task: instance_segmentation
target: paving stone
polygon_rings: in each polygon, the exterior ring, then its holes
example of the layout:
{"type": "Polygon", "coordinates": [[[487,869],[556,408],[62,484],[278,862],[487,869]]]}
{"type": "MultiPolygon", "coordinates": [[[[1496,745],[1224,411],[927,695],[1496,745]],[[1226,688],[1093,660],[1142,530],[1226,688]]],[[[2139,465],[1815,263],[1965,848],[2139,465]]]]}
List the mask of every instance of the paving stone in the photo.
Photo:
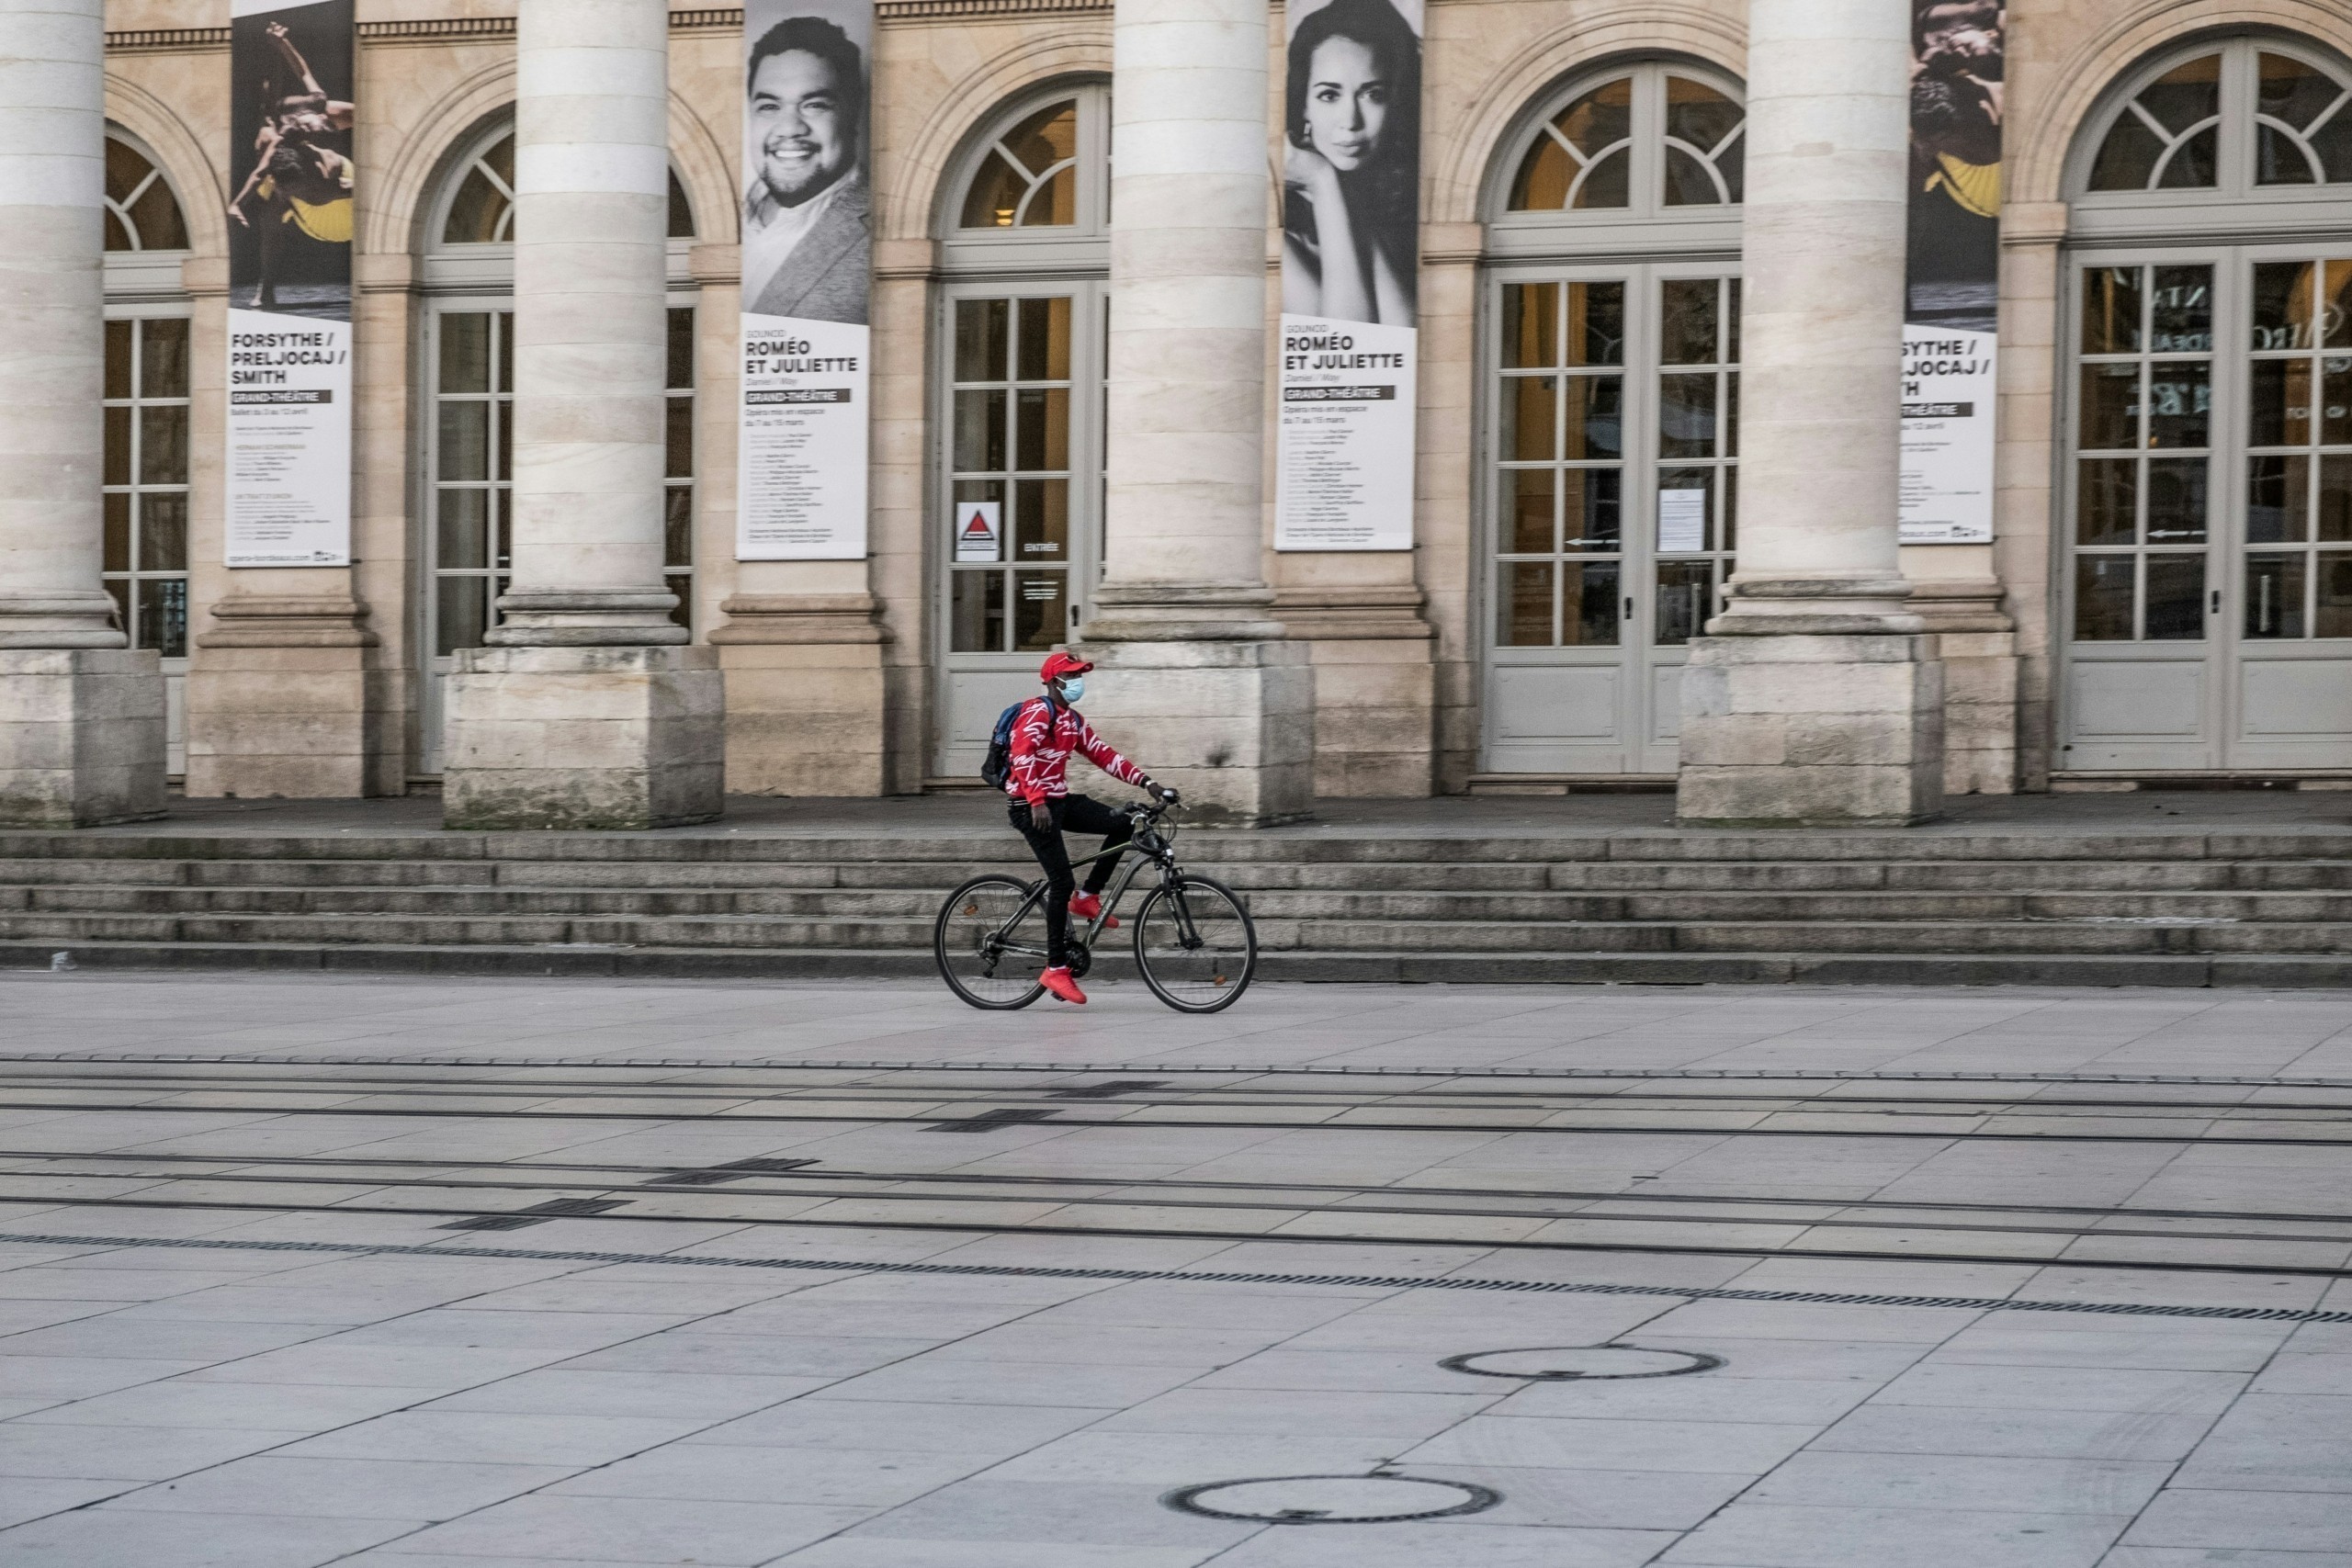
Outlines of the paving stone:
{"type": "Polygon", "coordinates": [[[415,1530],[421,1522],[371,1518],[301,1518],[275,1514],[208,1517],[202,1529],[192,1529],[185,1516],[102,1506],[49,1517],[0,1533],[0,1558],[15,1568],[311,1568],[415,1530]]]}
{"type": "Polygon", "coordinates": [[[762,1564],[857,1521],[867,1510],[785,1504],[537,1495],[516,1498],[427,1529],[409,1539],[418,1551],[471,1558],[503,1555],[545,1560],[593,1559],[634,1563],[740,1565],[762,1564]]]}
{"type": "Polygon", "coordinates": [[[1743,1506],[1780,1505],[1864,1508],[1983,1509],[2004,1513],[2075,1513],[2127,1517],[2144,1506],[2173,1472],[2170,1463],[1949,1455],[1804,1452],[1794,1455],[1744,1495],[1743,1506]]]}
{"type": "Polygon", "coordinates": [[[1891,1563],[1968,1564],[1970,1568],[2093,1568],[2130,1521],[2128,1516],[1902,1508],[1816,1507],[1736,1504],[1672,1547],[1658,1559],[1661,1564],[1703,1564],[1713,1568],[1883,1568],[1891,1563]]]}
{"type": "Polygon", "coordinates": [[[443,1520],[539,1488],[573,1473],[565,1466],[331,1459],[274,1454],[236,1461],[175,1482],[148,1486],[119,1498],[114,1506],[175,1513],[443,1520]]]}

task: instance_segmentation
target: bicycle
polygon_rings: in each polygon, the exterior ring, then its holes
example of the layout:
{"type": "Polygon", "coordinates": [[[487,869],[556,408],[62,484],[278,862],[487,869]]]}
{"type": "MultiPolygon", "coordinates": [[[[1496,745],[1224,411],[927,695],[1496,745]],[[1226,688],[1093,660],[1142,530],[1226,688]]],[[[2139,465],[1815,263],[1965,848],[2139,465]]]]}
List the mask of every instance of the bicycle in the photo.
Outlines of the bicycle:
{"type": "MultiPolygon", "coordinates": [[[[1159,1000],[1179,1011],[1205,1014],[1221,1010],[1238,1000],[1254,977],[1258,938],[1244,902],[1221,882],[1181,869],[1173,850],[1174,825],[1163,823],[1168,807],[1134,805],[1126,809],[1135,829],[1129,844],[1073,862],[1074,869],[1117,852],[1131,858],[1103,895],[1099,915],[1069,935],[1069,969],[1075,978],[1090,970],[1097,940],[1140,874],[1156,868],[1159,881],[1143,898],[1131,931],[1134,958],[1144,981],[1159,1000]]],[[[1026,1008],[1046,993],[1037,973],[1046,961],[1045,881],[991,873],[969,880],[946,897],[934,922],[934,955],[942,976],[960,999],[976,1008],[998,1011],[1026,1008]]]]}

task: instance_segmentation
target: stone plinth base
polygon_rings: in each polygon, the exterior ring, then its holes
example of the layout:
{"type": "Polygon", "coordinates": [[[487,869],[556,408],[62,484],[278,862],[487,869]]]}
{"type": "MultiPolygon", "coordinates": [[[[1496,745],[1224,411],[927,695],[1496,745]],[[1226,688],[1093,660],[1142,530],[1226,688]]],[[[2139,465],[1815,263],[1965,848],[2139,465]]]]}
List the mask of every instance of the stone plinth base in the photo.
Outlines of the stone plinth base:
{"type": "Polygon", "coordinates": [[[367,607],[351,598],[232,596],[212,606],[213,627],[199,635],[187,680],[187,795],[193,798],[347,798],[402,792],[405,784],[401,753],[387,747],[373,720],[383,706],[382,673],[370,667],[377,637],[366,626],[367,607]]]}
{"type": "Polygon", "coordinates": [[[486,829],[628,829],[673,826],[715,819],[722,809],[725,707],[723,680],[712,649],[681,647],[505,648],[461,650],[446,689],[444,819],[450,828],[486,829]]]}
{"type": "Polygon", "coordinates": [[[1682,681],[1682,731],[1677,815],[1688,824],[1749,827],[1905,826],[1936,815],[1943,794],[1944,682],[1933,637],[1887,633],[1859,635],[1761,635],[1702,637],[1693,641],[1682,681]]]}
{"type": "Polygon", "coordinates": [[[878,604],[869,593],[836,595],[735,595],[720,606],[730,619],[711,633],[727,681],[726,777],[729,794],[865,798],[886,793],[888,698],[884,665],[887,634],[877,623],[878,604]]]}
{"type": "Polygon", "coordinates": [[[1099,667],[1088,680],[1082,709],[1102,737],[1159,782],[1182,791],[1187,822],[1250,828],[1302,819],[1312,814],[1315,748],[1315,674],[1303,647],[1287,641],[1170,640],[1091,643],[1081,651],[1099,667]]]}
{"type": "Polygon", "coordinates": [[[165,810],[165,691],[157,654],[148,650],[0,649],[0,826],[62,829],[155,818],[165,810]]]}
{"type": "Polygon", "coordinates": [[[1373,586],[1279,590],[1273,610],[1293,638],[1306,648],[1314,668],[1316,712],[1314,792],[1317,797],[1423,798],[1433,793],[1435,676],[1432,629],[1420,615],[1423,595],[1418,586],[1373,586]]]}

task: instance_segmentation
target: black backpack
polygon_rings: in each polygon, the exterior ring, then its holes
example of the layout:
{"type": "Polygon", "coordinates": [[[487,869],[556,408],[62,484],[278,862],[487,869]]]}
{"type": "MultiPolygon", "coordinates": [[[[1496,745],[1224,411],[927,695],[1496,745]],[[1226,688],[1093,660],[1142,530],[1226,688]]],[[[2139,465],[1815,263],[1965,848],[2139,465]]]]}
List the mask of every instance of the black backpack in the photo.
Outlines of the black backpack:
{"type": "Polygon", "coordinates": [[[979,771],[979,776],[990,788],[1002,789],[1010,775],[1010,744],[1014,726],[1021,712],[1032,699],[1023,699],[1002,711],[993,729],[990,743],[979,771]]]}

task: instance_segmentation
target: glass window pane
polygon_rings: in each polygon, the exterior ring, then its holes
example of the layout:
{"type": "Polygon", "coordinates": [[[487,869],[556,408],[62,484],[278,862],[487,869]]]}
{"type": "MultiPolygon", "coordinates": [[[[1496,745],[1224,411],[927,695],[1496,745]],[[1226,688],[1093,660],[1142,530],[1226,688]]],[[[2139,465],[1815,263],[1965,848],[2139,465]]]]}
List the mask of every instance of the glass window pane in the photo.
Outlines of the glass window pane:
{"type": "Polygon", "coordinates": [[[1563,562],[1563,646],[1602,647],[1615,646],[1620,638],[1621,564],[1612,560],[1581,560],[1563,562]]]}
{"type": "Polygon", "coordinates": [[[438,478],[447,480],[486,480],[490,476],[490,405],[481,401],[444,401],[439,404],[438,478]]]}
{"type": "Polygon", "coordinates": [[[142,407],[140,411],[140,483],[149,485],[186,484],[188,474],[188,408],[182,403],[142,407]]]}
{"type": "Polygon", "coordinates": [[[1015,572],[1015,649],[1021,651],[1046,651],[1069,638],[1069,632],[1065,589],[1068,574],[1057,570],[1015,572]]]}
{"type": "Polygon", "coordinates": [[[1621,365],[1624,357],[1624,284],[1616,281],[1567,284],[1566,363],[1572,367],[1598,367],[1621,365]]]}
{"type": "Polygon", "coordinates": [[[514,316],[512,311],[494,312],[492,322],[496,345],[494,390],[504,392],[511,391],[514,385],[514,316]]]}
{"type": "Polygon", "coordinates": [[[2190,555],[2151,555],[2146,558],[2146,588],[2143,637],[2149,640],[2197,640],[2204,637],[2205,601],[2205,558],[2201,553],[2190,555]]]}
{"type": "Polygon", "coordinates": [[[2247,540],[2257,543],[2301,542],[2309,536],[2308,492],[2308,459],[2299,457],[2257,457],[2248,459],[2247,540]]]}
{"type": "Polygon", "coordinates": [[[2256,360],[2251,364],[2249,442],[2255,446],[2303,446],[2310,442],[2312,390],[2311,360],[2301,358],[2256,360]]]}
{"type": "Polygon", "coordinates": [[[1018,376],[1028,380],[1068,380],[1070,376],[1070,342],[1071,299],[1066,296],[1021,300],[1018,312],[1019,333],[1018,376]]]}
{"type": "Polygon", "coordinates": [[[2312,348],[2313,267],[2308,263],[2257,263],[2254,268],[2252,298],[2253,329],[2252,347],[2258,351],[2312,348]]]}
{"type": "Polygon", "coordinates": [[[155,650],[165,659],[187,657],[187,583],[185,578],[147,579],[138,585],[137,618],[132,646],[155,650]]]}
{"type": "Polygon", "coordinates": [[[2312,636],[2333,638],[2352,637],[2352,552],[2319,551],[2315,560],[2315,604],[2312,636]]]}
{"type": "Polygon", "coordinates": [[[1001,138],[1001,145],[1034,175],[1077,155],[1078,109],[1076,100],[1063,100],[1044,107],[1027,117],[1001,138]]]}
{"type": "Polygon", "coordinates": [[[2117,120],[2102,142],[2087,184],[2092,191],[2135,190],[2145,188],[2166,143],[2127,107],[2117,120]]]}
{"type": "Polygon", "coordinates": [[[115,601],[115,622],[119,628],[130,632],[135,626],[131,605],[131,596],[135,586],[132,579],[119,578],[105,580],[104,586],[115,601]]]}
{"type": "Polygon", "coordinates": [[[1713,604],[1713,563],[1706,560],[1659,561],[1657,568],[1655,641],[1657,646],[1679,646],[1701,635],[1713,604]]]}
{"type": "Polygon", "coordinates": [[[1524,376],[1504,378],[1499,398],[1501,417],[1500,453],[1504,460],[1528,461],[1549,460],[1556,457],[1555,403],[1556,378],[1524,376]]]}
{"type": "Polygon", "coordinates": [[[502,482],[512,481],[514,443],[514,406],[511,400],[502,400],[495,404],[495,478],[502,482]]]}
{"type": "Polygon", "coordinates": [[[103,496],[103,570],[107,572],[124,572],[131,570],[132,550],[131,496],[122,493],[112,493],[103,496]]]}
{"type": "Polygon", "coordinates": [[[435,566],[443,570],[485,569],[490,565],[490,493],[481,490],[442,490],[438,495],[435,566]]]}
{"type": "Polygon", "coordinates": [[[1711,154],[1742,124],[1744,111],[1734,100],[1704,84],[1681,76],[1669,74],[1666,84],[1666,128],[1668,136],[1687,143],[1703,154],[1711,154]]]}
{"type": "Polygon", "coordinates": [[[2331,106],[2342,91],[2332,77],[2303,62],[2265,51],[2258,56],[2257,107],[2260,114],[2278,119],[2298,130],[2306,130],[2320,112],[2331,106]]]}
{"type": "Polygon", "coordinates": [[[1555,570],[1552,561],[1501,563],[1497,641],[1502,647],[1545,647],[1554,645],[1554,594],[1555,570]]]}
{"type": "Polygon", "coordinates": [[[955,465],[957,469],[996,471],[1005,468],[1007,454],[1006,394],[1001,390],[959,391],[956,394],[955,430],[955,465]]]}
{"type": "Polygon", "coordinates": [[[1622,470],[1615,468],[1562,469],[1564,548],[1611,553],[1622,548],[1622,470]]]}
{"type": "Polygon", "coordinates": [[[2260,186],[2310,185],[2317,182],[2318,173],[2299,139],[2266,123],[2256,127],[2256,185],[2260,186]]]}
{"type": "Polygon", "coordinates": [[[664,566],[673,570],[691,569],[694,563],[694,489],[690,486],[671,486],[665,492],[664,525],[664,566]]]}
{"type": "Polygon", "coordinates": [[[1015,503],[1012,522],[1013,558],[1027,564],[1060,564],[1069,559],[1069,480],[1057,479],[1023,479],[1014,485],[1015,503]]]}
{"type": "Polygon", "coordinates": [[[665,585],[675,597],[677,602],[671,609],[669,619],[674,624],[692,630],[694,606],[693,581],[691,575],[674,574],[665,577],[665,585]]]}
{"type": "Polygon", "coordinates": [[[2352,108],[2340,107],[2309,134],[2309,143],[2320,160],[2324,179],[2330,184],[2352,183],[2352,108]]]}
{"type": "Polygon", "coordinates": [[[2147,443],[2151,448],[2180,449],[2201,448],[2211,445],[2211,363],[2206,361],[2159,361],[2151,366],[2147,443]]]}
{"type": "Polygon", "coordinates": [[[2325,457],[2321,458],[2316,509],[2318,525],[2317,536],[2323,540],[2352,540],[2352,457],[2325,457]]]}
{"type": "Polygon", "coordinates": [[[442,237],[446,244],[494,243],[509,237],[503,225],[510,206],[508,198],[479,166],[469,170],[453,201],[442,237]]]}
{"type": "MultiPolygon", "coordinates": [[[[1498,477],[1499,511],[1498,548],[1504,554],[1550,554],[1555,548],[1555,469],[1502,469],[1498,477]]],[[[1570,479],[1580,477],[1581,471],[1571,471],[1570,479]]]]}
{"type": "Polygon", "coordinates": [[[1718,378],[1713,371],[1695,374],[1663,374],[1659,378],[1658,441],[1661,458],[1708,457],[1715,456],[1718,378]]]}
{"type": "Polygon", "coordinates": [[[956,303],[956,379],[965,382],[1006,380],[1007,377],[1007,340],[1011,309],[1010,300],[999,299],[960,299],[956,303]]]}
{"type": "Polygon", "coordinates": [[[2129,546],[2135,543],[2137,460],[2124,459],[2083,459],[2078,466],[2076,540],[2083,547],[2129,546]]]}
{"type": "Polygon", "coordinates": [[[2210,265],[2154,266],[2150,288],[2151,351],[2159,354],[2205,353],[2212,348],[2212,270],[2210,265]]]}
{"type": "MultiPolygon", "coordinates": [[[[2337,260],[2326,263],[2322,295],[2325,325],[2324,345],[2331,348],[2352,347],[2352,260],[2337,260]]],[[[2352,125],[2352,106],[2347,106],[2344,117],[2348,125],[2352,125]]]]}
{"type": "Polygon", "coordinates": [[[1719,281],[1713,278],[1669,279],[1662,283],[1661,359],[1666,364],[1715,364],[1719,339],[1719,281]]]}
{"type": "Polygon", "coordinates": [[[481,393],[490,391],[491,349],[491,316],[484,312],[451,312],[440,317],[440,391],[447,393],[481,393]]]}
{"type": "Polygon", "coordinates": [[[667,351],[666,385],[669,389],[691,391],[695,389],[695,310],[690,308],[678,308],[667,311],[667,351]]]}
{"type": "Polygon", "coordinates": [[[437,581],[436,653],[445,657],[459,649],[482,646],[489,625],[489,601],[494,590],[494,579],[472,576],[443,576],[437,581]]]}
{"type": "Polygon", "coordinates": [[[1737,371],[1725,372],[1722,411],[1724,431],[1723,450],[1724,456],[1736,457],[1739,448],[1740,375],[1737,371]]]}
{"type": "Polygon", "coordinates": [[[951,649],[959,652],[999,652],[1004,649],[1005,622],[1005,572],[982,570],[952,572],[951,649]]]}
{"type": "Polygon", "coordinates": [[[2320,440],[2324,445],[2337,446],[2352,444],[2352,357],[2330,356],[2323,360],[2324,395],[2320,403],[2322,417],[2320,440]]]}
{"type": "Polygon", "coordinates": [[[1554,130],[1589,162],[1629,135],[1634,83],[1631,76],[1607,83],[1578,97],[1552,121],[1554,130]]]}
{"type": "Polygon", "coordinates": [[[108,407],[104,412],[103,452],[102,464],[103,482],[107,485],[127,485],[131,483],[132,410],[128,407],[108,407]]]}
{"type": "Polygon", "coordinates": [[[1724,363],[1736,365],[1740,360],[1740,329],[1743,279],[1734,276],[1726,279],[1725,333],[1724,363]]]}
{"type": "Polygon", "coordinates": [[[2244,635],[2250,638],[2300,637],[2304,636],[2303,615],[2305,556],[2301,552],[2280,555],[2250,555],[2246,560],[2246,592],[2244,635]]]}
{"type": "Polygon", "coordinates": [[[1028,471],[1066,469],[1069,467],[1069,390],[1063,389],[1023,388],[1016,392],[1016,451],[1014,468],[1028,471]]]}
{"type": "Polygon", "coordinates": [[[1717,188],[1708,164],[1680,148],[1668,145],[1665,150],[1665,180],[1664,205],[1670,207],[1722,204],[1726,198],[1717,188]]]}
{"type": "Polygon", "coordinates": [[[2207,188],[2215,185],[2218,164],[2218,128],[2209,127],[2178,143],[2157,178],[2157,189],[2207,188]]]}
{"type": "Polygon", "coordinates": [[[1717,470],[1723,493],[1720,520],[1721,536],[1718,548],[1728,553],[1736,549],[1736,519],[1738,471],[1736,467],[1724,466],[1717,470]]]}
{"type": "Polygon", "coordinates": [[[666,237],[673,239],[688,239],[695,237],[696,230],[691,200],[673,170],[668,179],[668,206],[666,237]]]}
{"type": "Polygon", "coordinates": [[[1550,367],[1559,363],[1558,311],[1561,284],[1506,284],[1502,290],[1502,365],[1507,367],[1550,367]]]}
{"type": "Polygon", "coordinates": [[[133,338],[137,323],[130,321],[109,321],[105,323],[105,374],[103,397],[107,399],[130,399],[133,395],[133,338]]]}
{"type": "Polygon", "coordinates": [[[1565,457],[1570,459],[1603,459],[1622,457],[1622,421],[1623,377],[1612,375],[1574,377],[1565,379],[1566,417],[1565,457]]]}
{"type": "Polygon", "coordinates": [[[2218,115],[2222,56],[2218,53],[2195,58],[2165,73],[2141,92],[2137,102],[2174,136],[2218,115]]]}
{"type": "Polygon", "coordinates": [[[1572,199],[1572,207],[1577,209],[1615,209],[1630,205],[1630,152],[1622,148],[1606,155],[1587,171],[1572,199]]]}
{"type": "Polygon", "coordinates": [[[667,400],[665,412],[665,478],[689,479],[695,476],[694,400],[690,397],[672,397],[667,400]]]}
{"type": "Polygon", "coordinates": [[[2150,459],[2147,469],[2147,512],[2144,541],[2150,545],[2175,545],[2205,542],[2208,528],[2207,459],[2150,459]]]}
{"type": "Polygon", "coordinates": [[[2121,641],[2133,639],[2133,585],[2136,558],[2130,555],[2078,556],[2075,562],[2075,597],[2074,637],[2079,641],[2121,641]]]}
{"type": "Polygon", "coordinates": [[[1018,223],[1023,227],[1073,225],[1076,220],[1077,178],[1075,165],[1064,165],[1033,188],[1020,209],[1018,223]]]}
{"type": "Polygon", "coordinates": [[[1029,183],[999,151],[992,148],[985,156],[967,190],[961,215],[962,228],[1010,228],[1014,224],[1029,183]]]}
{"type": "Polygon", "coordinates": [[[139,510],[139,567],[141,571],[183,572],[188,570],[187,497],[184,494],[150,494],[141,497],[139,510]]]}
{"type": "Polygon", "coordinates": [[[141,396],[147,398],[183,398],[189,395],[189,321],[184,319],[151,319],[141,323],[141,396]]]}
{"type": "Polygon", "coordinates": [[[2136,266],[2087,268],[2083,275],[2082,353],[2094,355],[2138,352],[2142,346],[2143,269],[2136,266]]]}
{"type": "Polygon", "coordinates": [[[1513,211],[1563,209],[1577,168],[1566,151],[1547,133],[1538,135],[1515,174],[1507,207],[1513,211]]]}
{"type": "Polygon", "coordinates": [[[2081,367],[2081,404],[2079,446],[2086,449],[2127,449],[2138,446],[2138,394],[2141,373],[2136,364],[2091,364],[2081,367]]]}

